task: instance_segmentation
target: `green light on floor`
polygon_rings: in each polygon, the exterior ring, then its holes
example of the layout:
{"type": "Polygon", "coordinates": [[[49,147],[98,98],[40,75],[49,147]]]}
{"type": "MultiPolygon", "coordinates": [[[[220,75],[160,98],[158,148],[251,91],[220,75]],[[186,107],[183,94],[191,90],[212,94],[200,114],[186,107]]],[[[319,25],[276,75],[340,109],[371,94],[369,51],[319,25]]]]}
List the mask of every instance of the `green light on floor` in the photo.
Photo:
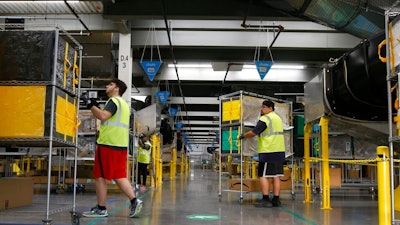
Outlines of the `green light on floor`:
{"type": "Polygon", "coordinates": [[[217,220],[221,218],[217,215],[209,214],[191,214],[193,215],[189,215],[185,218],[187,218],[191,220],[200,220],[204,221],[217,220]]]}

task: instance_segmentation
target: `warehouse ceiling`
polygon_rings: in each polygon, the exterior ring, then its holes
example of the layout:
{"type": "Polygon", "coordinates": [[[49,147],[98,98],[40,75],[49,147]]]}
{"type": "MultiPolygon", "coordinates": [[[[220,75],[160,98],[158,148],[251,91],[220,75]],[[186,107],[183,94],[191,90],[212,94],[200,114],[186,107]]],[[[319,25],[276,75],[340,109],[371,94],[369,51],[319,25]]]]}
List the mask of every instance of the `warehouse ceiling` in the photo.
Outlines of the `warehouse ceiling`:
{"type": "Polygon", "coordinates": [[[171,94],[166,104],[162,106],[167,121],[169,107],[177,108],[181,111],[170,122],[184,122],[183,130],[191,144],[214,144],[218,142],[215,138],[219,122],[219,103],[218,96],[242,90],[262,95],[294,101],[294,112],[302,112],[303,85],[316,75],[324,64],[328,63],[331,58],[337,58],[363,40],[384,31],[384,13],[395,1],[391,0],[217,0],[188,1],[184,0],[158,0],[152,1],[130,0],[113,0],[97,1],[85,0],[78,1],[0,1],[0,29],[15,29],[17,23],[25,29],[33,30],[45,27],[60,25],[74,36],[84,46],[83,55],[82,76],[85,80],[96,81],[88,83],[103,87],[103,80],[117,75],[119,40],[119,34],[131,34],[132,61],[132,106],[136,111],[148,104],[158,101],[155,96],[155,91],[169,91],[171,94]],[[305,69],[284,69],[272,68],[262,80],[256,69],[247,67],[254,66],[254,60],[263,60],[274,61],[275,66],[302,65],[305,69]],[[162,66],[152,81],[140,66],[140,60],[162,60],[162,66]],[[147,97],[147,103],[138,101],[139,97],[147,97]]]}

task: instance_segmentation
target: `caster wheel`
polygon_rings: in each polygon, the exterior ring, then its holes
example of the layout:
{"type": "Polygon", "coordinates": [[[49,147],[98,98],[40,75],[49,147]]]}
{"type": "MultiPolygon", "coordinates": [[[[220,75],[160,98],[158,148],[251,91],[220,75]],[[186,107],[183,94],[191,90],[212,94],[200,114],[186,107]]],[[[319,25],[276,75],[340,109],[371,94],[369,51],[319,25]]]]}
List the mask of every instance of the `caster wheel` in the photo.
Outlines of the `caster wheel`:
{"type": "Polygon", "coordinates": [[[72,225],[80,225],[80,219],[81,215],[78,213],[74,212],[70,212],[71,214],[71,221],[72,225]]]}
{"type": "Polygon", "coordinates": [[[292,200],[295,200],[295,193],[291,193],[292,200]]]}
{"type": "Polygon", "coordinates": [[[243,204],[243,198],[240,198],[239,201],[240,204],[243,204]]]}

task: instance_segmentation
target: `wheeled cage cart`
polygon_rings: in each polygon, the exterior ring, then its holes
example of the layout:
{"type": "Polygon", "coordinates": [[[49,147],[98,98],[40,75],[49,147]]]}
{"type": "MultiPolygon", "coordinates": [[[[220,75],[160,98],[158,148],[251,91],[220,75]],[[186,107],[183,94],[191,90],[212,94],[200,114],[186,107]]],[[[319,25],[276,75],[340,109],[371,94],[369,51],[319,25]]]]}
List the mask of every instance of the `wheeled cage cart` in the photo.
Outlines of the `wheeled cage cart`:
{"type": "MultiPolygon", "coordinates": [[[[257,157],[257,137],[240,140],[238,139],[239,135],[250,130],[256,125],[260,115],[260,108],[264,100],[272,100],[275,104],[275,111],[282,119],[285,130],[284,132],[286,149],[285,153],[286,157],[290,159],[291,164],[293,164],[292,116],[292,103],[288,101],[252,93],[243,91],[240,91],[229,94],[220,96],[220,135],[219,142],[220,146],[219,157],[219,200],[222,201],[222,192],[236,192],[240,194],[239,202],[243,203],[243,193],[259,190],[259,186],[256,171],[257,162],[253,159],[257,157]],[[222,177],[223,173],[228,173],[230,178],[228,185],[228,189],[222,189],[222,177]],[[239,174],[239,178],[234,179],[233,175],[237,170],[239,174]]],[[[292,196],[294,196],[294,182],[291,181],[290,187],[292,191],[292,196]]],[[[290,179],[295,177],[289,174],[290,179]]]]}
{"type": "MultiPolygon", "coordinates": [[[[38,27],[21,30],[10,30],[0,31],[0,52],[4,53],[0,60],[0,90],[2,94],[0,98],[0,107],[3,113],[0,119],[1,128],[0,135],[0,146],[9,147],[48,147],[47,194],[45,218],[41,221],[45,224],[51,224],[50,215],[67,209],[50,209],[50,203],[52,163],[52,155],[57,152],[56,148],[74,148],[75,160],[74,182],[76,179],[77,135],[79,103],[80,81],[82,58],[82,46],[67,32],[60,27],[38,27]]],[[[67,207],[71,210],[72,224],[79,224],[79,216],[75,209],[76,195],[76,187],[74,191],[72,207],[67,207]]]]}

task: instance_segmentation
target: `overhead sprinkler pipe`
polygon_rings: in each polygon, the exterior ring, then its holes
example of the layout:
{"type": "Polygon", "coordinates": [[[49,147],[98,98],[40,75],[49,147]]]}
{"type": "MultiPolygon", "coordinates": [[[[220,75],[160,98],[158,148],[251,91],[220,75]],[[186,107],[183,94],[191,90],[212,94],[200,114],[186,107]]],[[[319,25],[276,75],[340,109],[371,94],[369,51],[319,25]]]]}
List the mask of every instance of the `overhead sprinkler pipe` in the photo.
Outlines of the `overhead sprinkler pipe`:
{"type": "Polygon", "coordinates": [[[86,30],[88,32],[87,34],[89,37],[92,33],[86,25],[81,19],[77,13],[75,11],[69,4],[67,1],[68,0],[64,0],[64,2],[66,5],[75,16],[86,30]]]}
{"type": "Polygon", "coordinates": [[[225,82],[228,74],[231,67],[231,66],[236,65],[244,65],[241,63],[228,63],[227,65],[227,69],[223,80],[221,85],[220,94],[221,96],[222,94],[222,93],[224,85],[225,82]]]}
{"type": "Polygon", "coordinates": [[[273,45],[280,34],[284,29],[284,27],[280,25],[256,25],[246,24],[247,16],[249,13],[252,3],[253,3],[252,0],[249,0],[249,2],[246,14],[244,17],[241,27],[246,28],[244,29],[250,28],[265,29],[269,29],[273,31],[274,33],[274,38],[269,47],[270,48],[272,48],[273,45]],[[275,32],[275,31],[277,31],[276,35],[275,32]]]}

